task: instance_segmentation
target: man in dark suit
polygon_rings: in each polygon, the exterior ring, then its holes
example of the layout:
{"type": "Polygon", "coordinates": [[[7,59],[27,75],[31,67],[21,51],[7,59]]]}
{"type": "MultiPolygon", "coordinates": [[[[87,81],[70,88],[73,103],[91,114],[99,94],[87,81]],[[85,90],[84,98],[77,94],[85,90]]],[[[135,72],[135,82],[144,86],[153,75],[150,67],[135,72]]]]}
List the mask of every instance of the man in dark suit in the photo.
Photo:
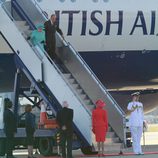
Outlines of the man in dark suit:
{"type": "Polygon", "coordinates": [[[61,138],[62,155],[63,158],[72,158],[72,143],[73,127],[73,110],[69,108],[68,109],[68,104],[65,100],[63,103],[63,107],[62,110],[60,110],[57,114],[57,121],[59,125],[61,138]],[[66,153],[66,141],[67,143],[67,156],[66,153]]]}
{"type": "Polygon", "coordinates": [[[56,34],[55,36],[56,30],[63,38],[63,34],[62,31],[58,26],[56,22],[56,17],[55,12],[52,12],[50,19],[44,23],[45,30],[46,46],[46,50],[49,55],[51,58],[52,59],[56,58],[55,52],[56,50],[56,34]]]}
{"type": "Polygon", "coordinates": [[[15,134],[17,130],[16,125],[17,127],[16,122],[16,118],[14,114],[11,109],[12,107],[12,103],[10,99],[6,98],[4,100],[5,111],[4,109],[4,131],[6,135],[6,156],[7,154],[6,158],[14,158],[13,153],[14,144],[13,146],[14,140],[14,134],[15,134]]]}

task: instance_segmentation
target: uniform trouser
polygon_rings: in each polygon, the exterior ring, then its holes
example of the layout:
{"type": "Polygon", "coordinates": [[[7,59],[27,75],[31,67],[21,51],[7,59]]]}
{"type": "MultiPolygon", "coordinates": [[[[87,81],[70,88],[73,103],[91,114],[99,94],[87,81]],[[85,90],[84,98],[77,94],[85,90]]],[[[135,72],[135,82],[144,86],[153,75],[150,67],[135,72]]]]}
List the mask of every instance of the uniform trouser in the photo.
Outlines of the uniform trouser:
{"type": "Polygon", "coordinates": [[[14,134],[10,134],[6,136],[6,144],[5,148],[7,156],[8,157],[12,157],[13,156],[13,152],[14,144],[13,145],[14,139],[14,134]]]}
{"type": "Polygon", "coordinates": [[[62,155],[63,158],[71,158],[72,156],[72,132],[70,131],[61,131],[60,135],[61,133],[61,141],[62,155]],[[67,155],[66,153],[67,151],[67,155]]]}
{"type": "Polygon", "coordinates": [[[132,126],[130,127],[131,133],[133,143],[132,147],[133,145],[133,149],[134,153],[138,154],[141,153],[142,153],[141,144],[140,143],[142,135],[143,129],[143,127],[141,126],[132,126]]]}

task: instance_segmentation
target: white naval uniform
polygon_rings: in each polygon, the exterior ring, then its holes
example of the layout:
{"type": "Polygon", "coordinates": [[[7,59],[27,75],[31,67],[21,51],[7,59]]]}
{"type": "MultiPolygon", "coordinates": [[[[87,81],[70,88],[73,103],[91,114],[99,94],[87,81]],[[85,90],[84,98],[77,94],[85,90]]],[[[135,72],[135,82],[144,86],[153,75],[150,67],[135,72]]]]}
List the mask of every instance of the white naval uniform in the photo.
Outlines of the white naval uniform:
{"type": "Polygon", "coordinates": [[[135,111],[131,112],[129,120],[129,124],[131,132],[132,139],[133,143],[133,150],[135,154],[141,154],[142,152],[141,146],[140,144],[141,138],[143,131],[143,123],[144,119],[143,108],[143,104],[141,102],[137,101],[133,101],[129,103],[127,109],[129,110],[133,110],[135,111]],[[136,106],[140,107],[134,110],[133,107],[137,107],[136,106]]]}

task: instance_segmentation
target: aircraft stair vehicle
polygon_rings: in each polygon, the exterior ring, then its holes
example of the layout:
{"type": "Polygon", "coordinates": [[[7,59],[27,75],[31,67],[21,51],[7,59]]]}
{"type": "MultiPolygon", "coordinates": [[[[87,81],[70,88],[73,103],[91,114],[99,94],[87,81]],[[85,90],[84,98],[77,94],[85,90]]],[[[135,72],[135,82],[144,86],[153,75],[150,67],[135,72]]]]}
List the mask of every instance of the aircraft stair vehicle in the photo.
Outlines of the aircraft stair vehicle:
{"type": "MultiPolygon", "coordinates": [[[[41,45],[34,46],[28,38],[32,30],[36,29],[36,24],[43,23],[47,20],[45,12],[43,12],[34,0],[13,0],[11,1],[1,2],[0,15],[1,19],[0,28],[0,32],[14,53],[15,62],[17,67],[17,71],[15,79],[14,92],[15,92],[14,101],[14,105],[16,105],[20,91],[20,72],[24,73],[31,83],[31,87],[33,87],[47,104],[51,106],[52,110],[56,113],[61,107],[62,102],[66,100],[74,111],[74,119],[73,123],[74,127],[74,132],[80,145],[79,146],[84,154],[91,154],[94,142],[91,129],[91,112],[94,107],[94,103],[98,98],[102,98],[107,104],[106,108],[108,112],[110,130],[108,134],[108,141],[106,146],[115,145],[120,147],[120,143],[126,145],[125,120],[125,115],[124,113],[116,102],[111,96],[82,58],[69,43],[66,42],[58,33],[56,34],[57,42],[57,54],[63,63],[62,65],[51,60],[47,54],[47,53],[42,50],[41,45]]],[[[15,107],[14,112],[18,114],[18,107],[15,107]]]]}

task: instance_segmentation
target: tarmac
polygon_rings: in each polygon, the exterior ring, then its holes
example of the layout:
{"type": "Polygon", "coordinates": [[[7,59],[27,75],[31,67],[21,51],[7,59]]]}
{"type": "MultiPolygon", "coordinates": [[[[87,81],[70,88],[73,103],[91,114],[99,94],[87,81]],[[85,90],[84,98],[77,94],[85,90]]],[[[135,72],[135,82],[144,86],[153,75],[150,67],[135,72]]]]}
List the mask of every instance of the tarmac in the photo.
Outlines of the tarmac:
{"type": "MultiPolygon", "coordinates": [[[[134,155],[133,151],[132,153],[132,148],[127,148],[122,150],[123,154],[122,153],[120,156],[119,151],[113,151],[107,152],[102,156],[99,157],[114,158],[128,158],[126,157],[133,158],[158,158],[158,145],[151,145],[153,146],[149,145],[151,146],[142,146],[142,150],[143,148],[144,155],[134,155]]],[[[98,158],[98,155],[83,155],[81,151],[80,150],[76,150],[74,151],[73,152],[73,157],[76,158],[98,158]]],[[[18,158],[27,158],[27,150],[18,150],[14,151],[14,156],[18,158]]],[[[37,154],[34,156],[37,158],[60,158],[60,156],[53,156],[45,157],[41,155],[37,154]]]]}

